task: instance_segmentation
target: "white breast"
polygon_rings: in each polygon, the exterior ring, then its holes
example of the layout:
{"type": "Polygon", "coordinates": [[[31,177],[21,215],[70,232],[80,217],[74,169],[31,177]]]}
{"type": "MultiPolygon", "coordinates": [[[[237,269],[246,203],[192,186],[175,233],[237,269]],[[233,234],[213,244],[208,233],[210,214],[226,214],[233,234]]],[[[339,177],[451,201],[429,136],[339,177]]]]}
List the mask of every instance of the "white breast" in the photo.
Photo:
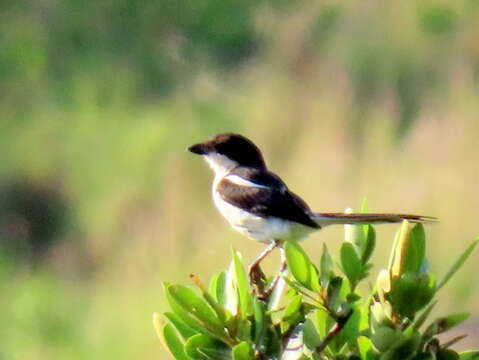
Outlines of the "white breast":
{"type": "Polygon", "coordinates": [[[214,153],[203,156],[215,173],[215,178],[213,184],[213,196],[214,202],[219,211],[223,215],[233,228],[249,238],[262,242],[269,242],[272,240],[294,240],[298,241],[304,238],[306,235],[315,230],[295,222],[273,217],[264,218],[252,214],[228,203],[222,199],[220,195],[215,190],[220,181],[225,177],[230,181],[238,185],[265,188],[266,186],[249,181],[237,175],[228,174],[239,164],[223,155],[214,153]]]}
{"type": "Polygon", "coordinates": [[[264,218],[254,215],[228,203],[222,199],[220,195],[215,191],[213,191],[213,198],[216,206],[220,212],[226,219],[234,229],[246,236],[257,241],[268,242],[273,239],[281,237],[281,238],[289,232],[289,226],[288,222],[272,218],[264,218]]]}
{"type": "Polygon", "coordinates": [[[279,240],[294,240],[299,241],[314,229],[305,226],[294,222],[273,217],[266,218],[257,216],[230,204],[222,199],[219,193],[215,190],[217,181],[216,178],[213,187],[213,196],[214,202],[219,211],[226,219],[234,229],[246,236],[254,240],[262,242],[269,242],[274,239],[279,240]]]}

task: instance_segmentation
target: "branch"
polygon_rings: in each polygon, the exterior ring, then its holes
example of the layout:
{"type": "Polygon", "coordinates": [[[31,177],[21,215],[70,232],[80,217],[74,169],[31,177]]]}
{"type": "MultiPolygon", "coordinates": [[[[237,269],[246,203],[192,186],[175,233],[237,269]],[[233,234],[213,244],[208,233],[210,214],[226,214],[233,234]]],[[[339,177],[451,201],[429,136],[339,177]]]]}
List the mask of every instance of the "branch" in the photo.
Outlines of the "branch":
{"type": "Polygon", "coordinates": [[[352,315],[353,314],[353,310],[351,310],[345,315],[337,318],[335,325],[334,325],[323,340],[321,344],[315,349],[315,351],[318,355],[325,350],[325,349],[334,338],[344,327],[347,322],[352,315]]]}

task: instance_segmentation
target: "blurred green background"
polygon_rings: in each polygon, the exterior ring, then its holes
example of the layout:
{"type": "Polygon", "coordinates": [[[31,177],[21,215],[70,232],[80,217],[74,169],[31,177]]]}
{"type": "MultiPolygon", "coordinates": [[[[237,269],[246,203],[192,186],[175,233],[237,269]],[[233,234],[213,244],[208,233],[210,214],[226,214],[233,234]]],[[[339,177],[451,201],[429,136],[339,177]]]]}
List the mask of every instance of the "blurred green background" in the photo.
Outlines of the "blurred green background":
{"type": "MultiPolygon", "coordinates": [[[[151,327],[151,313],[164,310],[161,280],[186,282],[192,272],[204,279],[227,265],[231,243],[250,261],[263,247],[230,230],[210,201],[211,174],[201,160],[184,151],[186,147],[218,132],[237,131],[251,138],[263,148],[269,165],[318,211],[341,211],[368,198],[371,211],[406,212],[438,216],[442,222],[427,228],[429,257],[433,269],[441,274],[479,232],[479,0],[382,2],[230,0],[172,1],[2,0],[0,8],[0,359],[167,359],[151,327]]],[[[438,311],[479,311],[478,257],[477,252],[441,295],[438,311]]],[[[342,227],[332,227],[312,236],[304,245],[318,259],[323,240],[334,250],[342,236],[342,227]]],[[[379,237],[375,271],[386,266],[395,226],[378,227],[379,237]]],[[[466,326],[473,332],[479,327],[477,314],[466,326]]],[[[479,345],[478,332],[461,346],[479,345]]],[[[274,255],[265,264],[270,271],[278,265],[274,255]]]]}

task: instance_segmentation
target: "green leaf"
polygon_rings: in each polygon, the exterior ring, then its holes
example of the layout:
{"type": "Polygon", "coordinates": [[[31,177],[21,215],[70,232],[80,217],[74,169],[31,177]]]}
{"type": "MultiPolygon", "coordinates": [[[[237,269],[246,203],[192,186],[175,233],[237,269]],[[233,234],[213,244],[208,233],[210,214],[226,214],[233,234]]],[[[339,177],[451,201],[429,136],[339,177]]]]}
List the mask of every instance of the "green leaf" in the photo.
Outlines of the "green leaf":
{"type": "Polygon", "coordinates": [[[426,321],[432,310],[435,306],[437,302],[436,301],[432,303],[422,312],[422,313],[414,322],[412,325],[412,327],[414,331],[418,331],[420,328],[424,323],[426,321]]]}
{"type": "Polygon", "coordinates": [[[178,285],[169,285],[166,290],[174,300],[179,305],[194,318],[200,322],[205,327],[209,330],[220,336],[224,334],[224,326],[221,322],[212,308],[200,297],[192,290],[184,286],[178,285]]]}
{"type": "Polygon", "coordinates": [[[250,345],[246,342],[245,343],[244,341],[239,344],[233,347],[232,351],[233,359],[234,360],[250,360],[254,359],[250,345]]]}
{"type": "Polygon", "coordinates": [[[350,283],[353,289],[361,277],[363,268],[362,263],[354,247],[351,243],[344,242],[341,247],[340,253],[341,261],[342,268],[350,283]]]}
{"type": "Polygon", "coordinates": [[[225,324],[228,315],[223,306],[221,306],[211,294],[206,290],[201,282],[196,276],[192,275],[190,275],[190,277],[201,292],[202,296],[215,312],[218,318],[222,324],[225,324]]]}
{"type": "Polygon", "coordinates": [[[361,255],[361,260],[363,264],[367,264],[367,263],[370,259],[374,250],[376,242],[376,234],[375,230],[373,226],[369,224],[365,225],[363,225],[363,232],[364,230],[366,240],[365,241],[365,245],[361,255]]]}
{"type": "Polygon", "coordinates": [[[401,360],[405,359],[426,360],[432,360],[429,354],[422,354],[416,357],[412,357],[417,351],[418,347],[420,343],[420,335],[416,335],[410,338],[404,338],[398,342],[388,350],[385,352],[383,352],[379,358],[381,360],[401,360]]]}
{"type": "Polygon", "coordinates": [[[439,360],[460,360],[459,354],[456,352],[450,349],[440,349],[436,354],[436,359],[439,360]]]}
{"type": "Polygon", "coordinates": [[[263,347],[266,334],[267,326],[267,318],[265,304],[261,301],[255,298],[254,301],[254,341],[256,348],[261,349],[263,347]]]}
{"type": "Polygon", "coordinates": [[[329,284],[327,290],[327,302],[331,308],[335,309],[336,308],[340,305],[342,299],[341,294],[341,290],[343,286],[343,280],[341,277],[337,276],[332,279],[329,284]]]}
{"type": "Polygon", "coordinates": [[[252,332],[252,322],[247,318],[240,318],[238,322],[238,324],[236,332],[236,336],[239,340],[244,341],[251,342],[252,340],[251,336],[252,332]]]}
{"type": "Polygon", "coordinates": [[[204,328],[203,324],[195,318],[179,304],[177,303],[168,290],[168,286],[173,286],[167,283],[164,283],[165,291],[167,300],[172,310],[181,320],[195,331],[203,334],[212,335],[213,333],[204,328]]]}
{"type": "Polygon", "coordinates": [[[408,237],[405,251],[402,255],[402,272],[404,273],[409,272],[419,274],[422,264],[425,258],[425,235],[424,228],[422,224],[416,224],[409,232],[407,235],[408,237]]]}
{"type": "Polygon", "coordinates": [[[437,290],[441,289],[450,279],[459,269],[464,263],[470,255],[479,242],[479,238],[474,241],[468,247],[461,255],[446,274],[439,282],[437,288],[437,290]]]}
{"type": "Polygon", "coordinates": [[[417,311],[421,310],[425,306],[432,300],[436,290],[434,279],[428,274],[419,275],[414,273],[409,272],[407,273],[403,273],[399,278],[392,280],[392,289],[388,297],[395,311],[401,315],[412,319],[417,311]]]}
{"type": "Polygon", "coordinates": [[[346,300],[347,302],[352,304],[352,303],[356,302],[361,299],[361,296],[359,294],[355,293],[349,293],[348,295],[347,293],[346,300]]]}
{"type": "Polygon", "coordinates": [[[223,271],[213,276],[210,282],[209,289],[210,294],[211,294],[216,301],[223,306],[225,306],[226,302],[226,273],[227,272],[223,271]]]}
{"type": "Polygon", "coordinates": [[[303,330],[304,342],[305,346],[312,351],[314,351],[321,343],[322,342],[320,337],[311,319],[306,319],[303,326],[303,330]]]}
{"type": "Polygon", "coordinates": [[[425,258],[425,236],[423,228],[421,224],[417,224],[412,229],[408,221],[404,220],[399,231],[396,235],[393,250],[391,256],[389,268],[392,278],[396,278],[405,273],[419,274],[425,258]]]}
{"type": "Polygon", "coordinates": [[[373,345],[370,339],[364,336],[359,336],[357,339],[359,351],[361,356],[361,360],[372,360],[374,359],[373,350],[373,345]]]}
{"type": "Polygon", "coordinates": [[[369,206],[368,201],[366,197],[364,197],[361,202],[360,209],[360,213],[368,213],[369,211],[369,206]]]}
{"type": "Polygon", "coordinates": [[[298,243],[286,241],[284,247],[288,266],[294,278],[302,285],[308,289],[312,291],[319,291],[319,283],[317,271],[307,255],[298,243]]]}
{"type": "Polygon", "coordinates": [[[286,308],[283,315],[283,321],[292,317],[295,317],[296,315],[299,311],[301,307],[303,298],[302,295],[295,295],[292,299],[291,301],[286,308]]]}
{"type": "Polygon", "coordinates": [[[373,303],[372,297],[368,297],[370,298],[365,298],[355,306],[355,307],[360,314],[359,328],[360,334],[361,332],[364,336],[366,334],[365,332],[369,330],[370,326],[370,311],[369,304],[373,303]]]}
{"type": "Polygon", "coordinates": [[[178,360],[189,360],[189,359],[185,352],[184,346],[182,341],[171,324],[166,324],[163,329],[163,338],[166,344],[168,349],[174,358],[178,360]]]}
{"type": "Polygon", "coordinates": [[[289,279],[286,277],[284,277],[285,282],[289,285],[290,289],[290,291],[286,294],[289,295],[294,296],[296,293],[301,294],[311,300],[316,304],[320,305],[319,299],[313,296],[312,296],[310,292],[307,292],[305,288],[299,283],[293,279],[289,279]]]}
{"type": "Polygon", "coordinates": [[[281,334],[275,329],[271,327],[267,331],[264,342],[267,345],[263,348],[255,349],[260,350],[263,355],[265,359],[278,359],[278,355],[283,348],[283,344],[281,334]]]}
{"type": "Polygon", "coordinates": [[[366,239],[365,234],[363,230],[363,225],[344,225],[345,232],[345,236],[344,241],[345,242],[349,243],[355,246],[355,247],[358,251],[362,252],[365,246],[366,239]]]}
{"type": "Polygon", "coordinates": [[[418,273],[421,268],[426,257],[426,238],[424,229],[424,225],[418,222],[413,228],[411,232],[412,239],[415,245],[417,258],[417,264],[416,264],[418,273]]]}
{"type": "Polygon", "coordinates": [[[320,274],[321,284],[323,287],[326,286],[330,279],[330,278],[334,276],[333,270],[333,261],[325,243],[323,243],[323,249],[320,262],[320,274]]]}
{"type": "Polygon", "coordinates": [[[335,339],[337,343],[337,345],[341,347],[345,344],[349,344],[351,346],[356,346],[356,339],[359,334],[359,327],[361,319],[361,313],[358,307],[352,307],[348,304],[344,304],[341,309],[341,313],[345,316],[345,314],[352,313],[347,320],[342,329],[336,337],[335,339]]]}
{"type": "Polygon", "coordinates": [[[296,295],[287,306],[283,314],[281,323],[282,331],[286,331],[289,327],[294,325],[300,321],[303,315],[301,311],[302,301],[303,298],[302,295],[296,295]]]}
{"type": "Polygon", "coordinates": [[[410,358],[414,354],[416,354],[419,347],[421,343],[421,337],[419,333],[413,333],[410,337],[406,337],[393,349],[397,359],[406,359],[410,358]]]}
{"type": "Polygon", "coordinates": [[[168,312],[167,311],[164,315],[171,323],[176,329],[182,337],[185,340],[194,335],[198,333],[182,320],[181,317],[174,313],[168,312]]]}
{"type": "Polygon", "coordinates": [[[233,259],[235,272],[235,276],[239,299],[239,307],[242,318],[252,314],[252,302],[250,292],[248,278],[245,269],[241,260],[238,252],[233,250],[233,259]]]}
{"type": "Polygon", "coordinates": [[[371,339],[375,349],[381,352],[385,352],[393,348],[400,343],[403,338],[401,331],[387,327],[380,327],[372,334],[371,339]]]}
{"type": "Polygon", "coordinates": [[[467,351],[459,354],[460,356],[459,355],[460,360],[479,360],[479,351],[467,351]]]}
{"type": "Polygon", "coordinates": [[[436,335],[444,332],[458,325],[464,321],[469,318],[470,314],[464,312],[450,315],[446,317],[442,317],[437,319],[425,330],[424,334],[424,338],[430,338],[436,335]]]}
{"type": "Polygon", "coordinates": [[[231,359],[231,350],[223,343],[208,336],[201,334],[197,334],[189,339],[186,343],[184,347],[186,355],[191,359],[200,360],[210,360],[231,359]]]}
{"type": "Polygon", "coordinates": [[[333,322],[331,318],[326,310],[321,308],[316,310],[316,327],[318,330],[319,334],[321,338],[324,338],[328,332],[333,322]]]}

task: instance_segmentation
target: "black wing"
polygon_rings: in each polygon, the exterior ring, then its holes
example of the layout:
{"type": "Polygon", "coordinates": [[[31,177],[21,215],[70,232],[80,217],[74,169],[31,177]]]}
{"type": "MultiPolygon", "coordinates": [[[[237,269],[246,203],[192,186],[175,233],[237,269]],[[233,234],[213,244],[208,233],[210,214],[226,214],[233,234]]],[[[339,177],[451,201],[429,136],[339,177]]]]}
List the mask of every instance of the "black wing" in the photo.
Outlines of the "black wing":
{"type": "Polygon", "coordinates": [[[313,228],[321,227],[311,219],[309,207],[300,197],[289,191],[287,187],[281,179],[276,175],[267,171],[244,167],[237,169],[227,177],[220,182],[217,189],[223,200],[231,204],[260,217],[276,217],[300,223],[313,228]],[[246,186],[232,180],[234,175],[258,186],[246,186]]]}

